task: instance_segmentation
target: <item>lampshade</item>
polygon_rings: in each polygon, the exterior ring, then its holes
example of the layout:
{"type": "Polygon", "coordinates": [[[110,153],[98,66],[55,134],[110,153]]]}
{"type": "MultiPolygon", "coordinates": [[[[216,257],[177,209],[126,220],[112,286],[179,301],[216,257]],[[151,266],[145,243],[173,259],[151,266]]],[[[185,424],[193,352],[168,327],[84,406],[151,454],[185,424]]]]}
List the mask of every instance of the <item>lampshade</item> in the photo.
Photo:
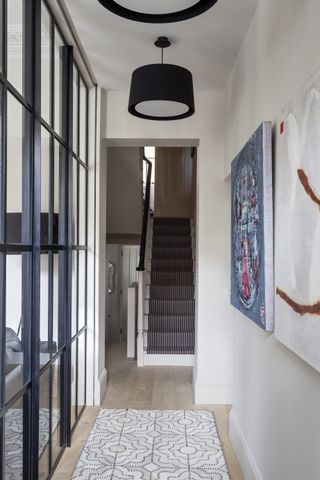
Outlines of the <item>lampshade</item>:
{"type": "Polygon", "coordinates": [[[167,23],[183,21],[197,16],[203,13],[213,6],[218,0],[135,0],[133,3],[133,0],[98,0],[102,5],[110,11],[124,18],[136,21],[148,23],[167,23]],[[134,10],[131,8],[134,2],[134,10]]]}
{"type": "Polygon", "coordinates": [[[160,63],[143,66],[135,70],[132,75],[128,109],[131,114],[138,117],[151,120],[179,120],[193,115],[195,111],[193,87],[193,79],[190,71],[180,66],[160,63]]]}

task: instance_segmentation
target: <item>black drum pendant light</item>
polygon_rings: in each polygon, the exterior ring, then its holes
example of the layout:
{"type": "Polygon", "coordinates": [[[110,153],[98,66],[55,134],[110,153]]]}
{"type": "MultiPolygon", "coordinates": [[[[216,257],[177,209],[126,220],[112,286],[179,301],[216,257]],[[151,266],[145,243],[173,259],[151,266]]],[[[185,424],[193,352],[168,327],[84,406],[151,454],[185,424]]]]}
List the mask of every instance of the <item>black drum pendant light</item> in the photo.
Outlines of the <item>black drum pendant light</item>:
{"type": "Polygon", "coordinates": [[[168,121],[169,120],[179,120],[193,115],[195,111],[193,85],[193,79],[190,71],[182,67],[175,65],[163,63],[163,49],[171,45],[170,41],[165,37],[159,37],[155,44],[162,51],[160,64],[152,64],[140,67],[133,72],[132,76],[128,110],[133,115],[144,119],[168,121]]]}
{"type": "Polygon", "coordinates": [[[98,0],[102,5],[110,11],[124,18],[136,21],[148,23],[169,23],[183,21],[197,16],[203,13],[213,6],[219,0],[98,0]],[[134,10],[132,8],[134,4],[134,10]]]}

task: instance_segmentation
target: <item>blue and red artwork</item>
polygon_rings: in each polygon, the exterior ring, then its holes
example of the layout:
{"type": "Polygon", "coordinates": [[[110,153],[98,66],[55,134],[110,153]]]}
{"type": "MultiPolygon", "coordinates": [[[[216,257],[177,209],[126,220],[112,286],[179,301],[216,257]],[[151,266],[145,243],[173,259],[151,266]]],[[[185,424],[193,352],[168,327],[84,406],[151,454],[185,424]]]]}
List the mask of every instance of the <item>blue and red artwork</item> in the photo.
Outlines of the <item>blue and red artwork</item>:
{"type": "Polygon", "coordinates": [[[231,304],[262,328],[268,331],[273,331],[273,314],[274,292],[273,269],[273,193],[272,170],[272,135],[270,122],[263,122],[241,151],[233,161],[231,174],[232,182],[232,227],[231,304]]]}

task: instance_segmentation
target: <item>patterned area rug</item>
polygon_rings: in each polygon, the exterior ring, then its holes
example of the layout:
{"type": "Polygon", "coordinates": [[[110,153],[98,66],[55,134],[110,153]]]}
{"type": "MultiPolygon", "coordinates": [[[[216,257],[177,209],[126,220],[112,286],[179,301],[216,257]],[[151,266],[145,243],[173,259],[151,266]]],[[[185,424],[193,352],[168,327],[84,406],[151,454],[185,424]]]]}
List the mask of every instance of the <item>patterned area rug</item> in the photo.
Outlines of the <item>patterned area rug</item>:
{"type": "Polygon", "coordinates": [[[84,479],[96,480],[100,479],[125,480],[230,480],[213,416],[210,412],[202,411],[163,411],[129,410],[101,410],[73,475],[73,480],[84,479]]]}

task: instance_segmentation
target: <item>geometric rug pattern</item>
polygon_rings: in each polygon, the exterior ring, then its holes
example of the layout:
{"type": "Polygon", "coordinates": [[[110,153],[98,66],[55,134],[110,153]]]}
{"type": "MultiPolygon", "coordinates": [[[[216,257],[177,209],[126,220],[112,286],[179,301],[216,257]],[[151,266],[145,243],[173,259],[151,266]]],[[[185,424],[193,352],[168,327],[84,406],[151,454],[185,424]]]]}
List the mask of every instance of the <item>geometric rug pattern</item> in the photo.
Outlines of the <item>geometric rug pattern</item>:
{"type": "MultiPolygon", "coordinates": [[[[6,415],[5,424],[5,480],[19,480],[23,478],[22,472],[23,466],[23,409],[9,409],[6,415]]],[[[39,411],[39,458],[48,444],[50,435],[49,426],[49,409],[41,408],[39,411]]],[[[60,411],[56,409],[52,409],[52,433],[56,430],[60,420],[60,411]]]]}
{"type": "Polygon", "coordinates": [[[130,410],[120,409],[118,410],[100,410],[96,422],[85,446],[71,480],[85,479],[92,480],[177,480],[230,480],[212,412],[203,411],[188,411],[130,410]]]}

